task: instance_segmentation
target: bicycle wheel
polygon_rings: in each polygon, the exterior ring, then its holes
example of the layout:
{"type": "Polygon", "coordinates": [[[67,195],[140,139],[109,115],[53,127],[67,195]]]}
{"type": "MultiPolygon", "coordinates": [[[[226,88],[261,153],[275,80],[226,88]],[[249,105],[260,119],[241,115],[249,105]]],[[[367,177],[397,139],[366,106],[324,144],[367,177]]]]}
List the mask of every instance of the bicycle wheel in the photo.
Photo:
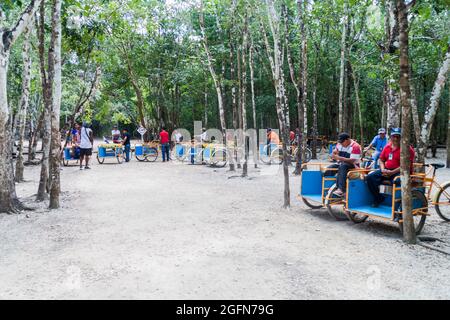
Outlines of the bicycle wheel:
{"type": "Polygon", "coordinates": [[[157,149],[153,147],[149,147],[149,148],[144,149],[144,155],[145,161],[150,162],[154,162],[157,160],[158,156],[158,151],[157,149]]]}
{"type": "Polygon", "coordinates": [[[105,158],[104,157],[100,158],[97,154],[97,160],[99,164],[103,164],[105,160],[105,158]]]}
{"type": "MultiPolygon", "coordinates": [[[[424,194],[420,191],[416,190],[412,190],[412,201],[420,201],[420,207],[425,208],[428,210],[428,201],[424,194]]],[[[426,215],[413,215],[414,225],[416,235],[420,234],[424,226],[426,219],[426,215]]],[[[399,221],[398,227],[399,226],[400,231],[403,235],[403,223],[399,221]]],[[[399,211],[401,211],[401,204],[400,207],[399,211]]]]}
{"type": "Polygon", "coordinates": [[[227,162],[227,154],[226,150],[218,149],[216,149],[212,154],[211,158],[211,162],[212,166],[219,167],[221,168],[226,166],[227,162]]]}
{"type": "Polygon", "coordinates": [[[450,182],[442,186],[442,187],[436,195],[434,201],[435,205],[435,209],[439,216],[445,221],[450,221],[450,182]]]}
{"type": "Polygon", "coordinates": [[[305,152],[305,156],[304,163],[307,163],[311,161],[312,157],[312,153],[311,149],[307,148],[306,148],[305,152]]]}
{"type": "Polygon", "coordinates": [[[326,197],[325,198],[325,205],[329,214],[337,220],[340,221],[348,220],[348,216],[347,216],[342,203],[343,199],[342,198],[335,195],[334,196],[334,192],[338,189],[336,185],[334,185],[329,191],[326,197]]]}
{"type": "Polygon", "coordinates": [[[320,205],[310,201],[310,200],[305,199],[307,198],[302,197],[302,201],[310,208],[313,209],[319,209],[323,208],[323,206],[321,203],[320,205]]]}
{"type": "Polygon", "coordinates": [[[122,148],[118,148],[115,150],[116,156],[116,158],[119,164],[121,164],[123,161],[123,150],[122,148]]]}
{"type": "Polygon", "coordinates": [[[271,162],[276,163],[274,164],[281,165],[283,162],[284,158],[283,154],[283,150],[279,147],[277,148],[271,152],[271,162]]]}
{"type": "Polygon", "coordinates": [[[346,214],[349,220],[350,220],[356,224],[362,223],[366,221],[368,217],[367,215],[363,215],[358,213],[354,213],[352,212],[346,211],[346,214]]]}
{"type": "Polygon", "coordinates": [[[268,147],[266,144],[263,149],[262,155],[261,153],[260,156],[260,160],[265,164],[270,164],[271,162],[271,158],[269,153],[268,152],[268,147]]]}

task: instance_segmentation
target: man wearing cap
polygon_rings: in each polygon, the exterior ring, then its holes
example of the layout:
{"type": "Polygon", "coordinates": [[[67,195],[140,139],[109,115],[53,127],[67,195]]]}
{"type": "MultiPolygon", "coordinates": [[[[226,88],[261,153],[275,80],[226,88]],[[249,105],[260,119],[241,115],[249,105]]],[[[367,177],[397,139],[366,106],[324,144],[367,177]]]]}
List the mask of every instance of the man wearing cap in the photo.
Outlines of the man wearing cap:
{"type": "Polygon", "coordinates": [[[386,136],[386,131],[383,127],[378,130],[378,135],[374,137],[374,138],[371,143],[368,147],[364,149],[364,153],[371,149],[373,147],[375,148],[375,152],[373,153],[372,158],[374,162],[374,169],[378,169],[379,167],[378,160],[382,151],[387,144],[388,140],[386,136]]]}
{"type": "MultiPolygon", "coordinates": [[[[359,144],[355,141],[351,139],[349,133],[341,133],[338,137],[338,143],[336,147],[331,156],[332,159],[339,162],[328,167],[328,168],[333,169],[338,169],[337,179],[336,184],[338,188],[334,193],[336,196],[343,197],[345,193],[346,188],[347,176],[349,170],[360,167],[359,166],[361,158],[361,148],[359,144]]],[[[332,170],[325,171],[325,176],[330,176],[336,172],[332,170]]]]}
{"type": "MultiPolygon", "coordinates": [[[[400,150],[401,132],[401,128],[395,128],[391,130],[391,137],[390,141],[383,150],[380,156],[380,169],[371,173],[365,177],[368,187],[374,198],[373,207],[378,207],[384,200],[384,196],[380,194],[379,186],[385,181],[389,181],[393,183],[396,177],[400,175],[400,162],[401,154],[400,150]]],[[[410,146],[411,173],[413,170],[413,165],[415,154],[414,149],[410,146]]],[[[395,181],[399,184],[399,180],[395,181]]]]}

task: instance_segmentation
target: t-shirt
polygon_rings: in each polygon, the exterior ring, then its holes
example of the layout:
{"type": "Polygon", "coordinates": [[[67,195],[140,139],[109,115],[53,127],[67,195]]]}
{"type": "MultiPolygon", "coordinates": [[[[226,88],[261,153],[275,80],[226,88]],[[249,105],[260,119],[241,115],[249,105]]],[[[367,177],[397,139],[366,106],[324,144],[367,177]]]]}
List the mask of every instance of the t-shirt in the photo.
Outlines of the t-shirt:
{"type": "Polygon", "coordinates": [[[336,147],[337,152],[338,150],[339,156],[350,159],[356,159],[355,163],[354,163],[356,167],[359,167],[361,156],[361,149],[360,145],[356,142],[352,140],[350,144],[346,147],[342,146],[342,144],[337,144],[336,147]]]}
{"type": "Polygon", "coordinates": [[[122,138],[123,141],[125,141],[124,144],[126,145],[130,145],[131,141],[131,137],[129,133],[127,132],[128,133],[123,133],[122,138]],[[126,137],[126,142],[125,140],[126,137]]]}
{"type": "Polygon", "coordinates": [[[90,128],[82,127],[81,130],[81,139],[80,148],[85,149],[89,149],[93,147],[89,137],[90,137],[90,133],[92,133],[92,131],[90,128]]]}
{"type": "Polygon", "coordinates": [[[167,131],[164,130],[160,132],[160,143],[163,144],[169,143],[169,135],[167,131]]]}
{"type": "Polygon", "coordinates": [[[290,131],[290,139],[292,142],[295,138],[295,133],[292,131],[290,131]]]}
{"type": "Polygon", "coordinates": [[[278,135],[273,131],[270,131],[267,136],[267,138],[270,142],[271,143],[275,144],[279,144],[280,142],[278,135]]]}
{"type": "Polygon", "coordinates": [[[72,138],[72,142],[74,143],[78,143],[79,145],[80,141],[80,134],[79,130],[75,129],[72,129],[71,133],[72,137],[70,138],[72,138]]]}
{"type": "Polygon", "coordinates": [[[385,138],[383,139],[379,136],[381,135],[376,135],[378,136],[375,136],[371,143],[373,147],[374,147],[377,152],[382,152],[382,151],[387,144],[388,143],[388,139],[385,135],[385,138]]]}
{"type": "MultiPolygon", "coordinates": [[[[391,170],[392,170],[396,169],[400,167],[401,152],[401,148],[399,146],[398,148],[394,150],[392,144],[393,143],[389,143],[383,150],[380,156],[380,160],[384,162],[385,164],[386,169],[391,170]]],[[[410,154],[411,168],[411,172],[413,172],[413,165],[415,154],[415,153],[414,149],[410,146],[410,154]]]]}
{"type": "Polygon", "coordinates": [[[119,140],[119,139],[121,135],[119,130],[112,130],[112,136],[113,140],[117,140],[115,141],[119,140]]]}

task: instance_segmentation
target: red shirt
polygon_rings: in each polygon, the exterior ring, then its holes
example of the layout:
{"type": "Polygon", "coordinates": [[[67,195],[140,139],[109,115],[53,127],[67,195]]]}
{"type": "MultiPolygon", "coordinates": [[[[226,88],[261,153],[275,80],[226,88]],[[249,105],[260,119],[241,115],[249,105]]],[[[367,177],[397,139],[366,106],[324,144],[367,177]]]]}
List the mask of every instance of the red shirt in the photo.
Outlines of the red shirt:
{"type": "Polygon", "coordinates": [[[160,143],[162,144],[169,143],[169,135],[167,131],[164,130],[160,132],[160,143]]]}
{"type": "MultiPolygon", "coordinates": [[[[388,143],[381,153],[380,158],[381,161],[385,162],[385,166],[387,170],[392,170],[396,169],[400,167],[401,149],[400,147],[394,150],[392,144],[388,143]]],[[[411,169],[411,173],[413,170],[413,165],[414,161],[415,153],[414,149],[410,146],[410,155],[411,169]]]]}
{"type": "Polygon", "coordinates": [[[295,139],[295,133],[292,131],[290,131],[290,139],[291,141],[295,139]]]}

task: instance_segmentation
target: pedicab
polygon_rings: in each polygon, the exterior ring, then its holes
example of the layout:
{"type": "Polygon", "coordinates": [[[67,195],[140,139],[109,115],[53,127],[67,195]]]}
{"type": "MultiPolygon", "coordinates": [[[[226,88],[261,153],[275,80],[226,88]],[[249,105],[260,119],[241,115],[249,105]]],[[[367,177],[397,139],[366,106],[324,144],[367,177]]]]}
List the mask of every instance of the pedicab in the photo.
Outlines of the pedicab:
{"type": "MultiPolygon", "coordinates": [[[[361,171],[359,175],[355,176],[349,173],[347,180],[347,188],[345,204],[345,211],[349,219],[355,223],[362,223],[369,217],[397,222],[401,232],[403,232],[402,207],[402,196],[400,182],[400,177],[396,177],[393,182],[387,181],[380,186],[380,191],[385,199],[378,207],[373,206],[374,199],[368,188],[365,178],[369,172],[361,171]]],[[[424,180],[423,175],[412,174],[411,176],[412,182],[412,206],[413,204],[412,214],[414,218],[414,225],[416,234],[420,233],[425,223],[426,217],[428,214],[428,202],[425,193],[424,180]]]]}
{"type": "MultiPolygon", "coordinates": [[[[319,209],[326,208],[329,214],[338,221],[347,220],[348,218],[344,210],[344,199],[335,195],[334,193],[337,189],[336,182],[337,178],[336,175],[325,175],[326,170],[331,173],[335,172],[337,174],[338,168],[327,168],[331,163],[311,163],[302,165],[301,184],[300,197],[305,204],[312,209],[319,209]]],[[[352,170],[351,172],[360,171],[358,170],[352,170]]]]}
{"type": "Polygon", "coordinates": [[[100,144],[98,147],[97,160],[99,164],[103,164],[106,158],[116,158],[116,159],[118,163],[122,163],[123,162],[124,154],[124,148],[121,144],[109,143],[103,143],[105,144],[100,144]]]}
{"type": "Polygon", "coordinates": [[[157,142],[153,141],[149,143],[147,143],[139,144],[135,146],[135,156],[137,160],[143,162],[143,161],[148,162],[154,162],[157,160],[158,156],[158,146],[157,142]]]}
{"type": "Polygon", "coordinates": [[[212,152],[214,148],[214,144],[210,143],[204,144],[197,142],[192,142],[189,144],[178,145],[176,153],[180,157],[183,162],[189,162],[193,164],[206,164],[210,163],[211,157],[212,152]]]}
{"type": "Polygon", "coordinates": [[[73,155],[71,151],[72,147],[66,147],[64,150],[63,158],[62,161],[64,166],[68,166],[69,165],[69,161],[75,161],[78,163],[80,159],[80,150],[79,148],[75,148],[74,153],[73,155]]]}

